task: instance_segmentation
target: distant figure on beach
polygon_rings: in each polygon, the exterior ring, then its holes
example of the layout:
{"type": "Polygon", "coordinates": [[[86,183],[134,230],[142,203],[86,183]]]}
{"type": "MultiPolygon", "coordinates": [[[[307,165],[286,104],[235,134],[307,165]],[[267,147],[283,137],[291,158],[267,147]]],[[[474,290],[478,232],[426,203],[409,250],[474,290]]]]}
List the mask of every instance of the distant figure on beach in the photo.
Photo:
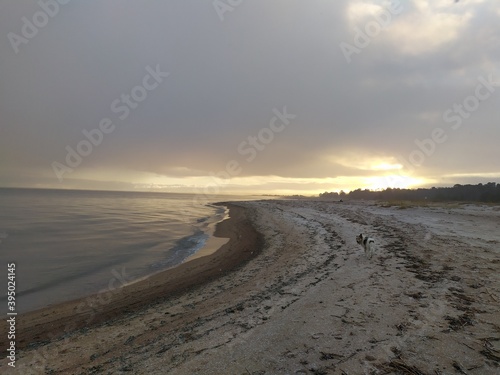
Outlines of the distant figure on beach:
{"type": "Polygon", "coordinates": [[[363,234],[358,235],[356,238],[357,243],[363,246],[365,253],[369,260],[372,256],[374,252],[374,246],[375,240],[367,236],[363,236],[363,234]]]}
{"type": "Polygon", "coordinates": [[[342,203],[343,201],[343,199],[340,199],[339,202],[342,203]]]}

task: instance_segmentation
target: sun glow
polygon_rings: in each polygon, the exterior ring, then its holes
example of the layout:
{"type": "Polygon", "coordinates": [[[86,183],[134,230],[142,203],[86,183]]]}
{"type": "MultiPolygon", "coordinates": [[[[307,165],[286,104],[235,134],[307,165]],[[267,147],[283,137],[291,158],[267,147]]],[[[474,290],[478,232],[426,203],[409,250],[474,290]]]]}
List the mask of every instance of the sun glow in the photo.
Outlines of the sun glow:
{"type": "Polygon", "coordinates": [[[197,176],[178,178],[174,178],[163,176],[150,176],[139,181],[135,185],[136,190],[179,192],[199,194],[282,194],[287,195],[294,194],[315,195],[328,191],[343,191],[347,192],[358,189],[382,190],[388,188],[413,188],[433,182],[423,178],[399,174],[403,166],[390,162],[377,160],[373,162],[364,164],[371,173],[376,174],[371,176],[364,173],[351,176],[339,176],[327,178],[300,178],[273,176],[240,176],[226,180],[208,176],[197,176]]]}
{"type": "Polygon", "coordinates": [[[364,171],[383,171],[400,170],[404,167],[393,157],[362,156],[354,154],[349,154],[349,156],[339,157],[335,157],[328,159],[333,163],[341,165],[345,167],[352,168],[364,171]]]}
{"type": "Polygon", "coordinates": [[[378,164],[375,164],[370,167],[371,170],[380,171],[398,170],[403,168],[404,167],[400,164],[382,163],[378,164]]]}
{"type": "Polygon", "coordinates": [[[372,190],[382,190],[388,188],[397,188],[406,189],[418,186],[425,183],[424,179],[407,176],[397,175],[388,175],[386,176],[378,176],[368,177],[364,179],[366,188],[372,190]]]}

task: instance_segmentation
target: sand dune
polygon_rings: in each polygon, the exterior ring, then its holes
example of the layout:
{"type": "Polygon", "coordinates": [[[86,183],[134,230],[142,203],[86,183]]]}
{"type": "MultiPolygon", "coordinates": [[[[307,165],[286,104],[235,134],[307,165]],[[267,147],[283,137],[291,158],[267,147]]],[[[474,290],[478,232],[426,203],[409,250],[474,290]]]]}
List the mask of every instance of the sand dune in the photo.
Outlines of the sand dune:
{"type": "MultiPolygon", "coordinates": [[[[205,283],[192,287],[183,293],[165,297],[157,303],[105,321],[98,326],[66,334],[65,338],[23,350],[19,355],[16,370],[8,373],[74,373],[231,374],[497,374],[500,370],[500,211],[498,207],[476,206],[412,208],[382,207],[372,202],[345,203],[296,200],[237,203],[262,235],[265,243],[260,250],[255,242],[244,242],[249,232],[234,231],[230,244],[234,255],[244,250],[248,256],[242,264],[227,266],[217,275],[212,274],[205,283]],[[369,261],[354,240],[360,232],[373,236],[377,242],[377,254],[369,261]]],[[[221,258],[207,257],[215,268],[221,258]]],[[[0,371],[5,371],[6,362],[2,361],[0,371]]]]}

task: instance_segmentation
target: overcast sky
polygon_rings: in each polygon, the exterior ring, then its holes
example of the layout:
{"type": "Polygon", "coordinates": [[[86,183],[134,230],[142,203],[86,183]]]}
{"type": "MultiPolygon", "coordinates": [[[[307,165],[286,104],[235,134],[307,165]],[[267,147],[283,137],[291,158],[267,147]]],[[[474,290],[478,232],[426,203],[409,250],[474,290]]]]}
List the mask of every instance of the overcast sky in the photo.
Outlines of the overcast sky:
{"type": "Polygon", "coordinates": [[[414,0],[397,2],[352,0],[348,1],[238,0],[203,1],[195,0],[74,0],[65,5],[54,1],[0,1],[0,186],[47,187],[96,189],[278,193],[315,193],[342,189],[445,185],[457,183],[500,182],[500,105],[500,3],[495,0],[414,0]]]}

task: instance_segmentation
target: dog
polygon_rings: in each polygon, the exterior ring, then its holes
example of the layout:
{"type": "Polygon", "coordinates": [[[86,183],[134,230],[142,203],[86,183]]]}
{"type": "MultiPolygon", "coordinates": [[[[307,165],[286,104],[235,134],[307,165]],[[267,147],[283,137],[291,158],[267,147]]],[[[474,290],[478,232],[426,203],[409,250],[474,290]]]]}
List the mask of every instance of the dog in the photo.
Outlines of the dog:
{"type": "Polygon", "coordinates": [[[370,259],[371,259],[375,249],[374,248],[375,241],[374,239],[367,236],[363,236],[363,234],[360,234],[360,235],[356,237],[356,242],[361,245],[363,246],[365,253],[369,260],[370,259]]]}

